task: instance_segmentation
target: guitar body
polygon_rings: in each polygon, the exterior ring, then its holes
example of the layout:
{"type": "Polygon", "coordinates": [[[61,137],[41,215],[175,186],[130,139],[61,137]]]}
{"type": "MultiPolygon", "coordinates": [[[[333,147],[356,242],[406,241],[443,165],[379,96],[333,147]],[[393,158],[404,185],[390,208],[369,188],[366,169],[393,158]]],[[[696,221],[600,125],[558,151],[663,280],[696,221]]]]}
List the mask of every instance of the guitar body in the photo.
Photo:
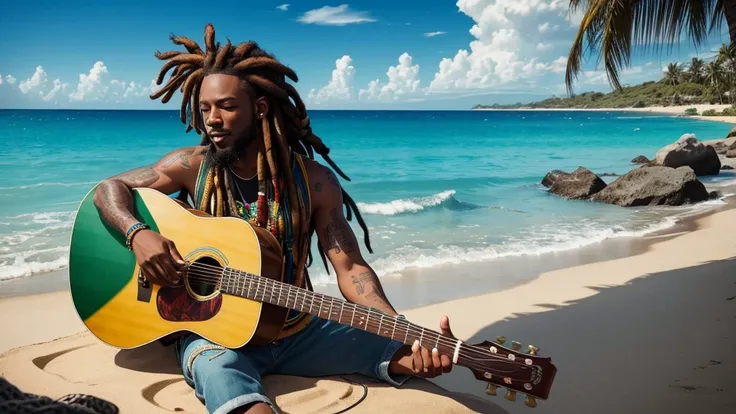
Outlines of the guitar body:
{"type": "MultiPolygon", "coordinates": [[[[95,187],[84,198],[76,214],[70,243],[69,264],[70,291],[77,313],[90,332],[107,344],[120,348],[136,348],[177,332],[192,332],[224,347],[237,348],[246,345],[260,345],[268,343],[279,335],[290,309],[233,295],[221,294],[216,286],[205,277],[190,273],[178,287],[164,287],[146,282],[141,278],[135,255],[125,247],[125,236],[105,223],[93,202],[95,187]]],[[[175,200],[156,190],[143,188],[133,190],[136,218],[173,242],[181,255],[188,262],[235,268],[281,282],[283,277],[280,245],[273,235],[240,219],[231,217],[212,217],[200,211],[184,208],[175,200]]]]}

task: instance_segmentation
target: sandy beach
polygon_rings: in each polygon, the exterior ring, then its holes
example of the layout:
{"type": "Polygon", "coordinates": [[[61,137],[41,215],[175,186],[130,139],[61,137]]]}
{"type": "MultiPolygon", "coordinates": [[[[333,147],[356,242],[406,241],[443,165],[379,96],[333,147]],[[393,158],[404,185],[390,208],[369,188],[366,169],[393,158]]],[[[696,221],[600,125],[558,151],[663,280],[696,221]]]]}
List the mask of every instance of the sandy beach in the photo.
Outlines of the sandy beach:
{"type": "MultiPolygon", "coordinates": [[[[551,413],[593,412],[682,413],[702,412],[725,413],[736,408],[736,387],[731,380],[736,373],[736,360],[730,351],[736,344],[736,237],[736,210],[731,202],[717,211],[694,220],[687,231],[660,238],[633,255],[545,272],[526,284],[499,291],[402,311],[414,322],[435,329],[442,314],[447,314],[457,337],[472,344],[500,336],[541,347],[541,355],[550,357],[559,370],[549,400],[540,402],[534,412],[551,413]]],[[[24,391],[57,397],[69,393],[90,393],[116,402],[124,413],[183,411],[197,413],[206,412],[180,377],[170,350],[156,345],[132,351],[120,351],[102,344],[85,331],[72,307],[68,291],[63,291],[0,299],[0,313],[9,316],[0,321],[0,374],[24,391]]],[[[408,389],[396,390],[386,386],[368,385],[368,397],[350,412],[402,411],[515,413],[527,410],[521,394],[516,402],[505,401],[502,388],[497,397],[485,396],[485,384],[476,380],[464,367],[455,367],[452,373],[433,381],[410,381],[408,389]]],[[[285,412],[335,412],[356,402],[363,388],[339,378],[313,379],[273,376],[266,378],[267,388],[285,412]]]]}
{"type": "MultiPolygon", "coordinates": [[[[698,114],[702,114],[702,112],[711,109],[720,112],[727,108],[732,107],[732,104],[695,104],[691,105],[667,106],[653,106],[641,108],[628,107],[626,108],[527,108],[509,109],[479,108],[473,110],[488,111],[516,111],[520,110],[543,111],[594,111],[601,112],[621,111],[638,112],[655,113],[671,115],[685,116],[685,110],[692,108],[696,108],[698,114]]],[[[695,119],[736,124],[736,116],[709,116],[695,115],[689,117],[695,119]]]]}

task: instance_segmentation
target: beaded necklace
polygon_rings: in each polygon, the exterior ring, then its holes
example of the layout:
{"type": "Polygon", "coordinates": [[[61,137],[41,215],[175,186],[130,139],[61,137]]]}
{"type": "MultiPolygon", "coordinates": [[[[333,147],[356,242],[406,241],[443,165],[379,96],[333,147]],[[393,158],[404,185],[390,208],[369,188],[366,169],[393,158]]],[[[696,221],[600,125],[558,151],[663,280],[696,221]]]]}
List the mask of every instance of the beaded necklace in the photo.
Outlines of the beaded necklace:
{"type": "MultiPolygon", "coordinates": [[[[239,185],[238,180],[232,180],[234,181],[239,194],[240,200],[234,200],[238,211],[238,215],[244,219],[252,224],[255,224],[257,216],[257,202],[249,203],[246,201],[245,196],[239,185]]],[[[255,178],[255,175],[249,179],[243,178],[234,173],[234,172],[231,168],[230,171],[235,177],[245,181],[255,178]]]]}

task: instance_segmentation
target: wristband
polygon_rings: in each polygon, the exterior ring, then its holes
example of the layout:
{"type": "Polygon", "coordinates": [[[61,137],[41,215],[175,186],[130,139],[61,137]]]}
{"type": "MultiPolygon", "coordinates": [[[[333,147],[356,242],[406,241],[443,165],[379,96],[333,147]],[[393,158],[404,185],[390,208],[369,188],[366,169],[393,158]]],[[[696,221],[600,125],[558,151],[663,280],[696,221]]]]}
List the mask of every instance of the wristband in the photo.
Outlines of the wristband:
{"type": "Polygon", "coordinates": [[[146,229],[150,229],[150,226],[144,223],[138,223],[134,224],[130,227],[126,233],[126,246],[130,252],[132,250],[132,239],[135,234],[141,230],[146,229]]]}

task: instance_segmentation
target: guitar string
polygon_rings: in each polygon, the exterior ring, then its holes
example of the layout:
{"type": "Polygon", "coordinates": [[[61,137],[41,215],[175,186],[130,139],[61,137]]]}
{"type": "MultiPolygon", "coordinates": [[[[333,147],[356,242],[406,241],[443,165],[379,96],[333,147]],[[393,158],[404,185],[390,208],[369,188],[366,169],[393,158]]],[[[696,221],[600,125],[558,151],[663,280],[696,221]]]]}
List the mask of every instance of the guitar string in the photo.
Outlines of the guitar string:
{"type": "MultiPolygon", "coordinates": [[[[487,367],[482,363],[487,362],[501,362],[507,365],[518,365],[527,368],[527,365],[512,361],[497,355],[489,355],[483,351],[484,355],[493,357],[491,358],[482,358],[483,360],[479,360],[466,354],[467,353],[461,351],[460,354],[469,361],[463,365],[481,370],[486,371],[487,367]]],[[[265,285],[262,289],[256,287],[254,296],[260,293],[266,293],[265,285]]],[[[381,326],[374,322],[370,322],[370,319],[368,324],[366,324],[366,328],[370,326],[372,327],[381,326]]],[[[525,382],[530,381],[530,379],[524,378],[514,378],[518,382],[525,382]]],[[[206,282],[212,282],[212,280],[207,278],[203,279],[196,277],[192,280],[200,280],[206,282]]],[[[451,345],[454,347],[456,343],[454,341],[451,345]]],[[[500,368],[495,368],[496,371],[500,371],[500,368]]],[[[511,375],[506,375],[509,377],[514,377],[511,375]]],[[[524,392],[526,391],[522,390],[520,391],[524,392]]],[[[248,291],[254,290],[252,289],[248,291]]]]}
{"type": "MultiPolygon", "coordinates": [[[[501,356],[492,354],[490,356],[485,349],[472,345],[463,343],[467,348],[465,353],[461,347],[460,353],[462,356],[478,361],[469,355],[472,354],[501,361],[507,364],[518,365],[526,367],[528,365],[509,360],[501,356]]],[[[418,329],[404,321],[398,320],[401,322],[396,323],[397,327],[403,325],[408,336],[408,333],[423,335],[428,331],[438,336],[440,340],[436,341],[450,348],[454,348],[458,342],[446,338],[442,335],[429,329],[423,328],[418,329]]],[[[224,269],[217,266],[196,263],[192,265],[195,265],[219,270],[216,276],[206,272],[203,273],[195,270],[194,274],[198,276],[204,276],[204,278],[197,277],[198,280],[210,281],[216,285],[222,283],[222,277],[219,273],[224,273],[224,269]]],[[[245,272],[235,273],[234,272],[229,276],[235,276],[244,275],[246,280],[248,277],[255,278],[257,286],[256,289],[256,294],[261,293],[264,298],[267,291],[267,285],[269,281],[274,282],[270,279],[264,278],[260,276],[249,274],[245,272]],[[259,292],[261,282],[258,280],[264,281],[263,292],[259,292]]],[[[326,303],[325,298],[328,298],[333,306],[335,301],[344,302],[337,298],[316,296],[320,299],[320,305],[326,303]]],[[[356,307],[356,315],[367,316],[370,324],[370,313],[356,307]]],[[[287,304],[291,293],[291,289],[287,287],[287,304]]],[[[295,294],[295,300],[297,299],[298,291],[295,294]]],[[[269,293],[270,298],[273,299],[272,294],[269,293]]],[[[383,317],[384,314],[377,312],[383,317]]],[[[286,286],[292,287],[290,284],[286,286]]]]}
{"type": "MultiPolygon", "coordinates": [[[[439,341],[450,348],[454,348],[457,344],[456,340],[447,339],[442,335],[434,331],[422,327],[418,329],[414,327],[406,321],[403,321],[396,324],[402,324],[406,329],[407,334],[410,332],[421,336],[428,331],[439,336],[439,341]]],[[[493,359],[497,359],[504,362],[518,365],[527,366],[527,365],[508,360],[508,359],[498,355],[488,355],[486,350],[470,344],[463,344],[468,347],[468,351],[474,351],[474,355],[480,355],[489,356],[493,359]]],[[[246,280],[248,277],[253,278],[257,282],[256,292],[257,294],[261,284],[260,280],[262,280],[264,285],[268,285],[268,282],[274,282],[270,279],[260,277],[262,276],[252,275],[246,272],[234,273],[232,270],[230,276],[246,275],[246,280]]],[[[206,273],[199,273],[207,278],[206,280],[219,284],[223,281],[220,275],[215,276],[205,272],[206,273]]],[[[366,312],[358,307],[356,307],[356,314],[367,317],[370,322],[370,311],[366,312]]],[[[218,269],[223,269],[223,268],[215,266],[197,263],[195,263],[207,268],[218,269]]],[[[324,296],[330,299],[329,300],[333,306],[335,301],[341,301],[340,299],[324,296]]],[[[287,285],[287,303],[291,293],[289,288],[291,285],[287,285]]],[[[263,292],[262,297],[265,297],[268,286],[263,286],[263,292]]],[[[321,304],[325,304],[325,299],[317,295],[320,299],[321,304]]],[[[295,292],[295,300],[297,297],[299,292],[295,292]]],[[[380,316],[385,315],[377,311],[380,316]]],[[[224,277],[224,270],[217,273],[223,273],[224,277]]],[[[272,295],[269,294],[270,298],[273,299],[272,295]]],[[[461,354],[465,355],[461,349],[461,354]]]]}
{"type": "MultiPolygon", "coordinates": [[[[404,331],[407,335],[410,333],[421,336],[428,332],[433,333],[439,337],[439,342],[445,345],[449,348],[454,348],[457,344],[456,340],[447,339],[442,335],[429,329],[423,328],[415,328],[407,322],[401,321],[396,324],[397,326],[402,325],[406,328],[404,331]]],[[[488,356],[493,359],[516,365],[521,365],[526,366],[526,364],[521,364],[498,355],[488,355],[486,351],[482,348],[477,348],[473,345],[462,343],[468,348],[467,351],[472,351],[476,355],[488,356]]],[[[264,299],[267,293],[272,300],[274,296],[268,292],[267,286],[260,286],[261,282],[258,280],[263,280],[265,285],[271,280],[266,278],[260,279],[260,276],[256,276],[256,292],[254,296],[260,293],[264,299]]],[[[327,302],[324,298],[328,298],[331,305],[335,305],[335,301],[347,303],[338,299],[326,296],[325,297],[315,296],[320,299],[320,307],[327,302]]],[[[222,281],[219,278],[215,279],[209,273],[198,273],[206,277],[200,280],[205,280],[218,284],[222,281]]],[[[356,315],[367,317],[367,321],[371,322],[370,317],[371,313],[356,307],[356,315]]],[[[287,295],[286,304],[291,297],[291,291],[287,287],[287,295]]],[[[470,356],[461,350],[460,354],[466,357],[470,356]]],[[[382,316],[386,315],[377,310],[377,314],[382,316]]],[[[295,299],[297,299],[298,291],[295,295],[295,299]]],[[[231,276],[238,276],[234,274],[231,276]]]]}
{"type": "MultiPolygon", "coordinates": [[[[461,351],[461,354],[466,358],[467,362],[463,364],[468,367],[477,369],[481,371],[488,371],[488,367],[483,363],[489,361],[480,361],[475,358],[464,355],[461,351]]],[[[502,362],[506,364],[513,365],[523,365],[524,367],[528,367],[522,364],[511,361],[501,357],[495,356],[499,360],[494,360],[489,362],[502,362]]],[[[513,378],[513,375],[506,375],[506,377],[510,377],[517,382],[531,382],[531,379],[523,378],[513,378]]],[[[502,370],[498,368],[491,368],[491,370],[500,371],[502,370]]],[[[508,384],[499,384],[503,386],[508,387],[508,384]]],[[[519,389],[519,391],[524,392],[528,392],[527,390],[523,390],[519,389]]],[[[503,375],[496,374],[499,379],[503,375]]],[[[206,278],[204,281],[207,282],[206,278]]],[[[378,326],[374,324],[373,326],[378,326]]]]}
{"type": "MultiPolygon", "coordinates": [[[[485,364],[488,362],[495,363],[500,362],[506,365],[521,365],[521,364],[512,362],[504,358],[488,360],[487,358],[482,358],[482,361],[467,355],[463,352],[459,353],[464,357],[465,361],[462,365],[482,371],[497,371],[496,377],[499,378],[506,377],[510,378],[517,383],[529,383],[533,382],[531,378],[520,378],[518,374],[510,373],[505,373],[503,368],[495,367],[490,368],[485,364]],[[503,374],[499,374],[498,372],[503,372],[503,374]]],[[[527,393],[531,390],[516,389],[522,393],[527,393]]],[[[514,389],[513,387],[509,387],[508,384],[499,384],[500,385],[509,388],[514,389]]],[[[370,323],[366,326],[376,326],[376,323],[370,323]]],[[[527,365],[523,365],[524,368],[533,369],[527,365]]],[[[508,367],[512,369],[514,367],[508,367]]]]}

